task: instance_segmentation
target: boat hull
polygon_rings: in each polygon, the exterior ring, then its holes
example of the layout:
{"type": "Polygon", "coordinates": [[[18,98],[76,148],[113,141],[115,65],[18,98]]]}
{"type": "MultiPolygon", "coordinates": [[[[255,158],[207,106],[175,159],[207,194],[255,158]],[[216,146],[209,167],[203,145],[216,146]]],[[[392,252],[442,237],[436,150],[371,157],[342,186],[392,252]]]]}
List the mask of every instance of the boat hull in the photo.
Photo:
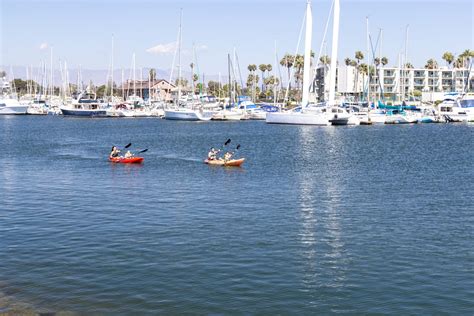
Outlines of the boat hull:
{"type": "Polygon", "coordinates": [[[207,160],[209,159],[204,160],[204,163],[209,164],[207,165],[224,166],[231,166],[238,167],[242,165],[244,163],[245,159],[246,158],[242,158],[240,159],[230,160],[226,161],[222,159],[214,160],[207,160]]]}
{"type": "Polygon", "coordinates": [[[75,109],[71,109],[61,108],[61,111],[63,115],[68,116],[90,117],[106,117],[107,115],[107,111],[105,110],[91,110],[75,109]]]}
{"type": "Polygon", "coordinates": [[[168,120],[194,121],[207,121],[211,120],[212,116],[212,112],[194,110],[190,110],[184,109],[186,110],[165,110],[164,113],[164,118],[168,120]]]}
{"type": "Polygon", "coordinates": [[[327,126],[331,124],[325,115],[321,114],[307,113],[303,113],[287,112],[289,113],[281,112],[268,112],[266,115],[266,123],[271,124],[276,124],[299,125],[308,125],[327,126]]]}
{"type": "Polygon", "coordinates": [[[27,113],[28,105],[24,105],[20,104],[17,100],[13,99],[0,99],[0,115],[22,115],[27,113]]]}
{"type": "Polygon", "coordinates": [[[145,158],[141,157],[131,157],[127,158],[123,157],[109,157],[109,161],[115,163],[142,163],[145,158]]]}

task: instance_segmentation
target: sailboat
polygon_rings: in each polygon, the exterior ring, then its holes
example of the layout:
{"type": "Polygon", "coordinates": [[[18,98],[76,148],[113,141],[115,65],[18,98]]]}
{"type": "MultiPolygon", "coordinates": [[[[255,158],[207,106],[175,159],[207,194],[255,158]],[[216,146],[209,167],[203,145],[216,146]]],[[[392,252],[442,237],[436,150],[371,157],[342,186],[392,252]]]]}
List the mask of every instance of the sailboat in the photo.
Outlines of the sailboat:
{"type": "Polygon", "coordinates": [[[9,82],[4,78],[0,78],[0,115],[9,114],[26,114],[27,112],[28,105],[24,105],[20,104],[14,93],[12,88],[9,82]]]}
{"type": "MultiPolygon", "coordinates": [[[[191,107],[181,106],[181,83],[182,82],[178,82],[178,94],[176,103],[176,107],[172,109],[164,109],[164,118],[168,120],[196,121],[210,121],[214,112],[210,111],[204,110],[202,105],[195,109],[193,99],[191,102],[191,107]]],[[[182,39],[182,13],[181,11],[179,29],[178,52],[178,80],[180,81],[181,77],[181,45],[182,39]]]]}
{"type": "Polygon", "coordinates": [[[326,108],[316,107],[309,107],[309,99],[310,77],[310,61],[311,49],[312,27],[312,19],[311,2],[308,0],[306,8],[305,42],[304,66],[303,71],[303,93],[301,105],[301,109],[295,110],[288,112],[269,112],[266,116],[266,123],[273,124],[307,125],[316,125],[325,126],[330,125],[330,123],[325,112],[326,108]]]}

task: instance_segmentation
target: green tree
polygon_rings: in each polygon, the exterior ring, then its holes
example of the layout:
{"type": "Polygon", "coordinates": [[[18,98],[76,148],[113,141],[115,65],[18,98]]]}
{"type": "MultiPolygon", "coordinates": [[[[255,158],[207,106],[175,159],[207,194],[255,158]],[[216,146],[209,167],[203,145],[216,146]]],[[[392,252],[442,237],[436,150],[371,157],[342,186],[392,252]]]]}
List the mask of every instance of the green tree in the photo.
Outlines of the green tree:
{"type": "Polygon", "coordinates": [[[436,60],[432,58],[430,59],[429,59],[426,63],[424,67],[426,69],[434,69],[438,68],[438,64],[436,60]]]}
{"type": "Polygon", "coordinates": [[[359,64],[360,62],[360,61],[364,59],[364,53],[363,55],[362,51],[356,51],[355,54],[355,59],[356,59],[359,64]]]}
{"type": "MultiPolygon", "coordinates": [[[[203,91],[201,90],[200,89],[196,87],[196,83],[199,79],[199,78],[198,74],[193,74],[192,78],[193,84],[193,89],[195,89],[199,91],[203,91]]],[[[202,86],[201,87],[202,89],[202,86]]]]}
{"type": "MultiPolygon", "coordinates": [[[[359,75],[361,71],[361,69],[364,69],[364,67],[359,67],[361,66],[360,61],[363,60],[364,56],[365,55],[361,52],[363,51],[356,51],[355,54],[355,58],[356,62],[355,64],[356,70],[356,74],[355,83],[358,83],[359,81],[359,75]]],[[[368,65],[364,66],[367,67],[367,66],[368,65]]],[[[367,70],[368,72],[368,69],[367,70]]]]}
{"type": "Polygon", "coordinates": [[[102,85],[98,87],[97,86],[96,92],[96,96],[99,98],[103,98],[105,95],[106,97],[107,87],[106,85],[102,85]]]}
{"type": "Polygon", "coordinates": [[[153,82],[156,80],[156,70],[153,68],[149,70],[149,79],[152,83],[153,82]]]}
{"type": "Polygon", "coordinates": [[[220,86],[218,82],[214,81],[209,81],[207,85],[207,90],[211,95],[218,96],[219,94],[220,86]]]}
{"type": "Polygon", "coordinates": [[[178,86],[178,85],[182,87],[187,87],[188,83],[188,80],[184,78],[177,78],[175,81],[175,85],[178,86]]]}
{"type": "Polygon", "coordinates": [[[442,59],[446,61],[447,65],[449,66],[453,63],[454,59],[454,55],[450,52],[445,52],[442,57],[442,59]]]}
{"type": "Polygon", "coordinates": [[[262,73],[262,91],[264,91],[264,84],[265,76],[265,72],[267,69],[267,65],[265,64],[260,64],[259,67],[259,69],[262,73]]]}
{"type": "Polygon", "coordinates": [[[5,78],[6,76],[6,72],[2,70],[1,72],[0,70],[0,78],[5,78]]]}
{"type": "Polygon", "coordinates": [[[289,54],[285,54],[283,58],[280,61],[280,65],[287,68],[288,74],[288,82],[289,88],[291,91],[291,85],[290,70],[293,66],[295,59],[295,57],[289,54]]]}
{"type": "Polygon", "coordinates": [[[346,66],[350,66],[351,64],[351,59],[350,58],[346,58],[345,60],[345,64],[346,66]]]}
{"type": "Polygon", "coordinates": [[[387,57],[383,57],[382,56],[381,61],[382,66],[384,66],[388,64],[388,58],[387,57]]]}
{"type": "Polygon", "coordinates": [[[324,65],[329,65],[331,63],[331,59],[328,55],[324,55],[320,57],[320,63],[324,65]]]}

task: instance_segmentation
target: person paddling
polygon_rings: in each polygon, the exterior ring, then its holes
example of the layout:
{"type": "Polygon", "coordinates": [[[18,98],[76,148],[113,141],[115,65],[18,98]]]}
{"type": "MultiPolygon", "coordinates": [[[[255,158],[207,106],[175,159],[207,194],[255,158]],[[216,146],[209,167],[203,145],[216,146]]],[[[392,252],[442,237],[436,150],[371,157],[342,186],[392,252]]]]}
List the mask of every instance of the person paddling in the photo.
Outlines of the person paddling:
{"type": "Polygon", "coordinates": [[[208,160],[216,160],[217,158],[217,154],[218,154],[220,150],[214,149],[216,148],[211,148],[208,154],[208,160]]]}
{"type": "Polygon", "coordinates": [[[113,146],[111,152],[109,156],[110,158],[114,158],[119,157],[120,150],[115,146],[113,146]]]}
{"type": "Polygon", "coordinates": [[[224,161],[226,161],[226,162],[232,159],[233,155],[233,153],[231,152],[226,152],[224,155],[224,161]]]}

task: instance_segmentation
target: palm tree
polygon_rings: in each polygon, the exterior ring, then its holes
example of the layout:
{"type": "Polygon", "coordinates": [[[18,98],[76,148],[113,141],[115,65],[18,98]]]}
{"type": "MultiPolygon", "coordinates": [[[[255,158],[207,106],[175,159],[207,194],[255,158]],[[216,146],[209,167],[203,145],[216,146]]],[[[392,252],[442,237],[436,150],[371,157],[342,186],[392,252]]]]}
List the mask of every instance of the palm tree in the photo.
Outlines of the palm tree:
{"type": "Polygon", "coordinates": [[[410,62],[406,62],[408,63],[405,63],[405,68],[408,69],[413,69],[414,67],[410,62]]]}
{"type": "Polygon", "coordinates": [[[473,59],[474,57],[474,50],[470,50],[468,49],[459,55],[458,60],[458,61],[462,61],[459,63],[459,62],[457,63],[462,65],[458,66],[459,68],[464,67],[466,67],[467,68],[470,63],[472,57],[473,59]]]}
{"type": "Polygon", "coordinates": [[[253,80],[251,82],[252,93],[251,93],[253,101],[256,101],[253,99],[255,87],[255,84],[259,83],[258,82],[258,76],[255,75],[255,70],[256,72],[257,66],[254,64],[249,64],[248,67],[249,72],[250,72],[247,82],[247,86],[249,87],[249,79],[253,80]]]}
{"type": "Polygon", "coordinates": [[[256,72],[257,66],[255,64],[252,64],[248,65],[248,69],[252,74],[255,70],[256,72]]]}
{"type": "Polygon", "coordinates": [[[331,59],[328,55],[324,55],[320,57],[320,60],[321,64],[325,65],[329,65],[331,63],[331,59]]]}
{"type": "Polygon", "coordinates": [[[267,65],[265,64],[260,64],[259,67],[259,69],[262,73],[262,91],[264,91],[264,86],[265,76],[265,72],[267,69],[267,65]]]}
{"type": "Polygon", "coordinates": [[[356,64],[355,62],[356,70],[356,78],[355,82],[358,83],[360,70],[360,61],[363,60],[364,56],[365,55],[361,52],[363,51],[356,51],[355,54],[356,64]]]}
{"type": "Polygon", "coordinates": [[[377,56],[374,60],[374,64],[378,67],[380,65],[381,61],[382,60],[378,57],[377,56]]]}
{"type": "Polygon", "coordinates": [[[347,66],[351,65],[351,59],[350,58],[346,58],[345,61],[345,65],[347,66]]]}
{"type": "Polygon", "coordinates": [[[426,69],[434,69],[438,68],[438,64],[436,60],[431,58],[431,59],[428,60],[424,67],[426,69]]]}
{"type": "Polygon", "coordinates": [[[447,65],[449,66],[453,63],[454,59],[454,55],[450,52],[445,52],[442,57],[442,59],[446,61],[447,65]]]}
{"type": "Polygon", "coordinates": [[[360,51],[356,51],[355,54],[355,58],[358,62],[359,64],[361,60],[364,59],[364,54],[360,51]]]}
{"type": "Polygon", "coordinates": [[[288,80],[289,88],[291,91],[291,83],[290,74],[290,70],[294,63],[294,59],[295,59],[292,55],[288,54],[285,54],[283,58],[280,61],[280,65],[286,67],[288,70],[288,80]]]}
{"type": "MultiPolygon", "coordinates": [[[[365,75],[368,74],[368,66],[364,63],[357,65],[357,75],[356,77],[358,81],[358,75],[359,73],[362,74],[362,78],[363,84],[365,81],[365,75]]],[[[357,80],[356,82],[358,82],[357,80]]]]}
{"type": "Polygon", "coordinates": [[[388,58],[386,57],[382,57],[381,62],[382,66],[384,66],[388,64],[388,58]]]}
{"type": "Polygon", "coordinates": [[[195,65],[192,61],[190,64],[191,72],[192,86],[193,92],[193,94],[195,89],[194,82],[194,69],[195,65]]]}
{"type": "Polygon", "coordinates": [[[156,78],[156,70],[152,68],[152,69],[149,70],[149,78],[151,82],[154,82],[156,78]]]}
{"type": "Polygon", "coordinates": [[[295,61],[294,66],[296,68],[295,75],[295,79],[297,86],[298,88],[299,86],[300,81],[302,81],[304,62],[304,56],[302,55],[297,54],[295,57],[295,61]]]}
{"type": "Polygon", "coordinates": [[[196,86],[195,84],[199,79],[199,78],[198,74],[193,74],[192,78],[193,82],[193,90],[194,90],[196,86]]]}

